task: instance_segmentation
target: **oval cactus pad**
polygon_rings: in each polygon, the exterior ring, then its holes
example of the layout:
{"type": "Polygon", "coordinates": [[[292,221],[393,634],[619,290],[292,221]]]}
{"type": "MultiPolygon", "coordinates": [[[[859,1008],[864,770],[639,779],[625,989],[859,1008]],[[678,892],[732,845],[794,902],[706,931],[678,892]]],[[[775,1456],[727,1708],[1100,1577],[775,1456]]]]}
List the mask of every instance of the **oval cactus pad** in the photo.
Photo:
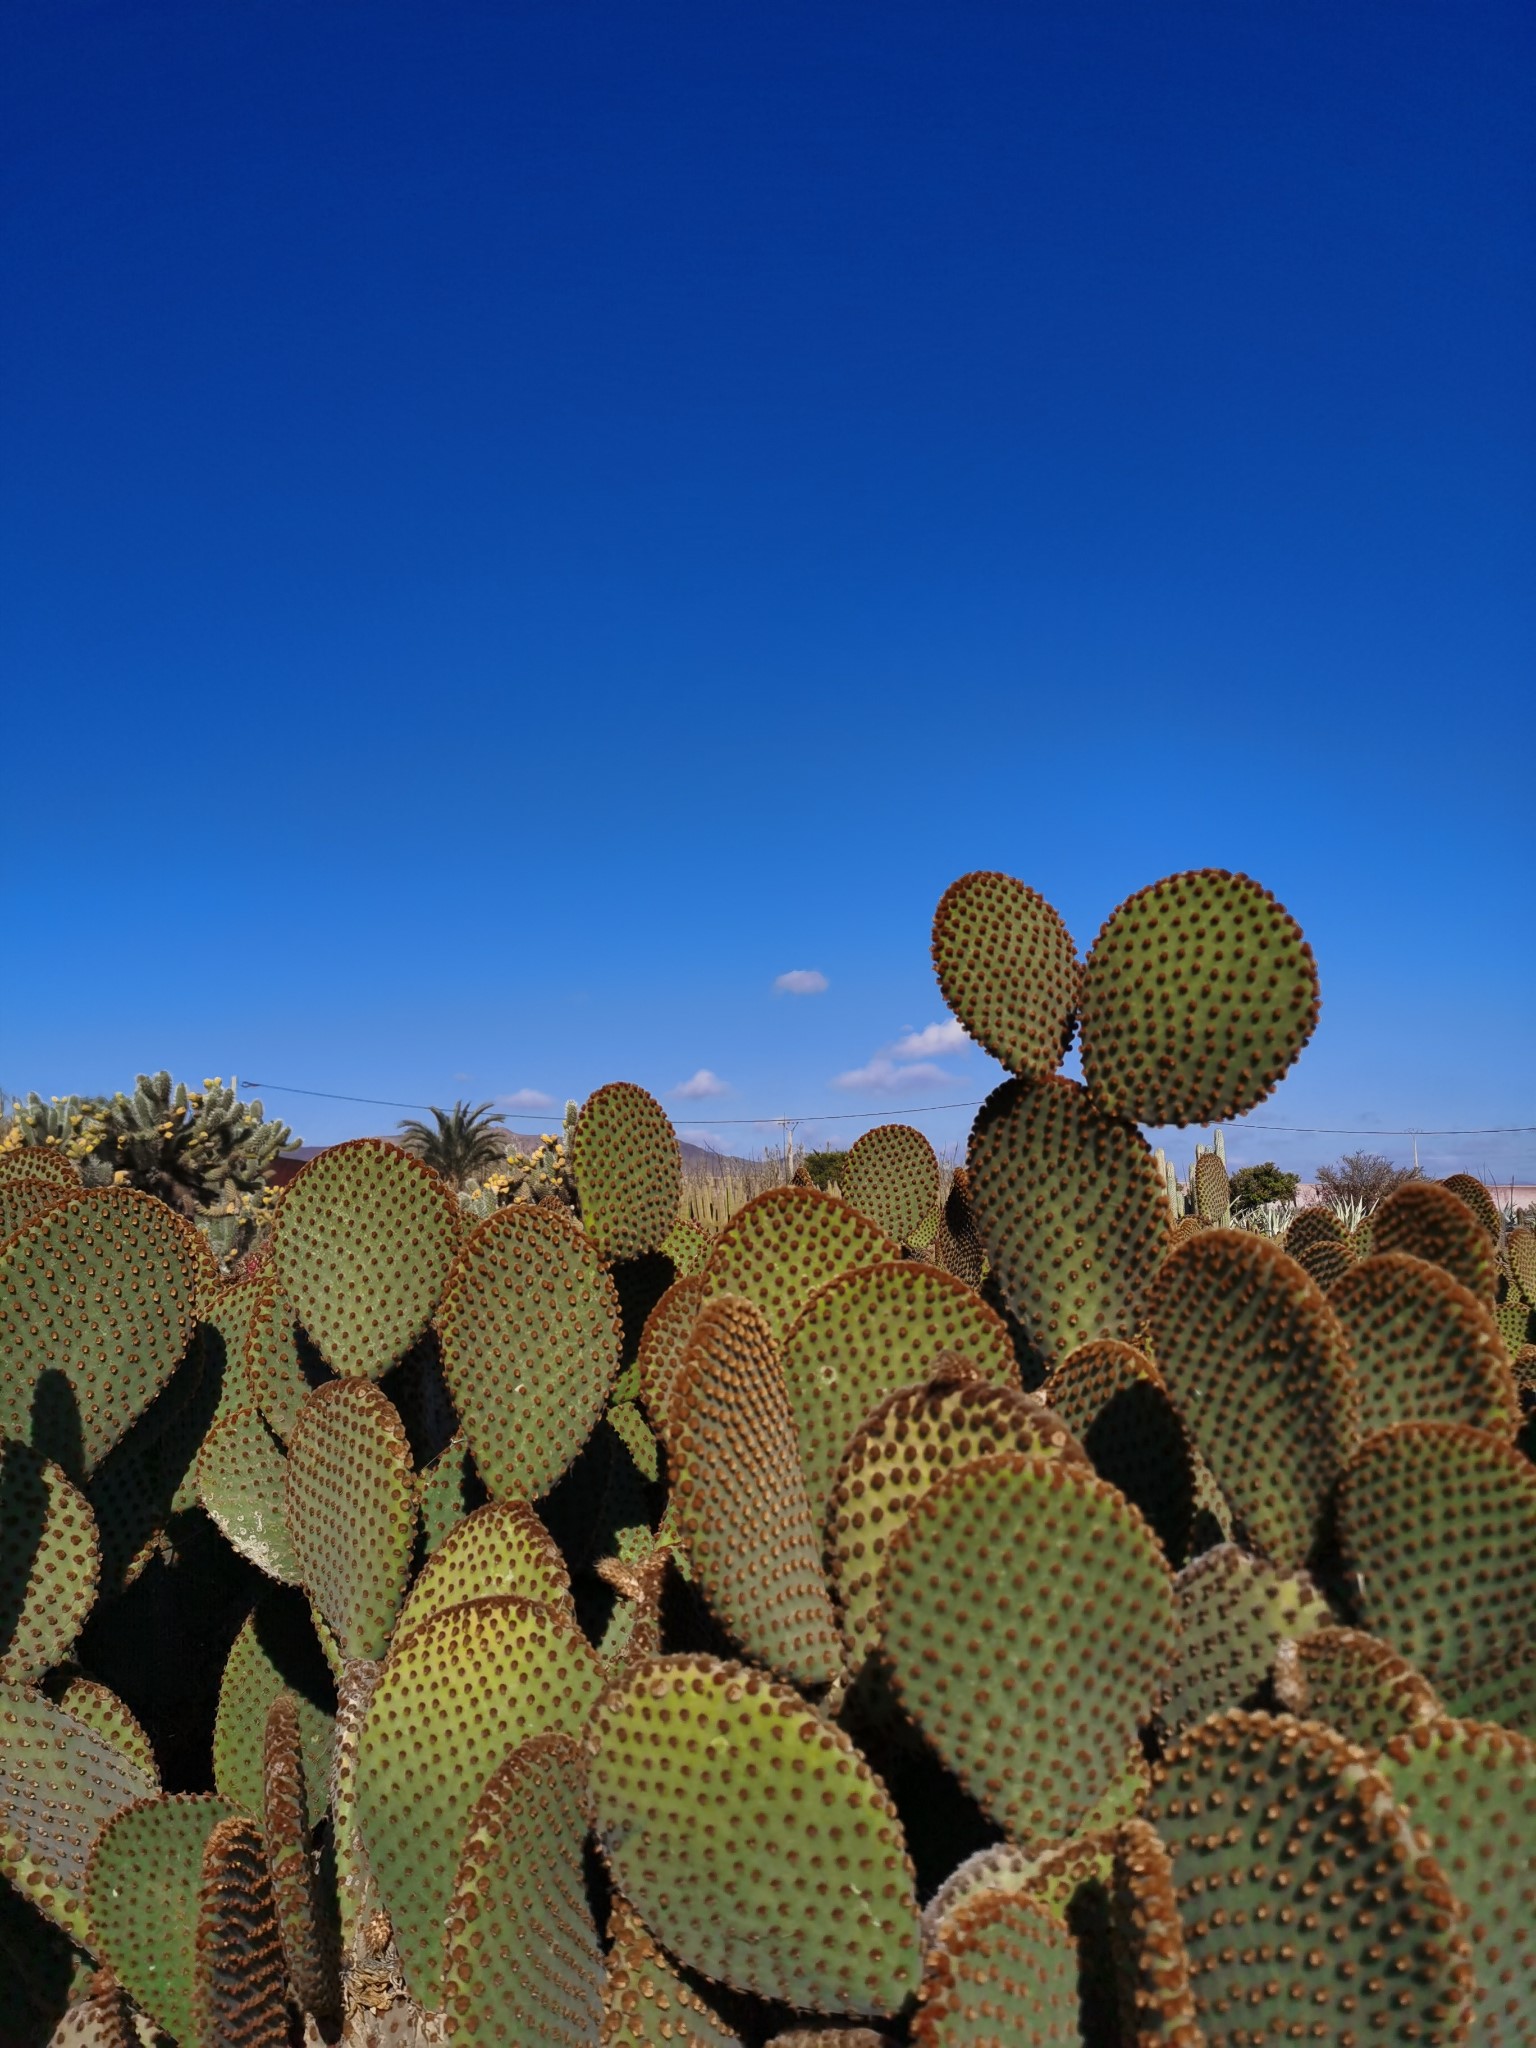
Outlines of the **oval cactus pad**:
{"type": "Polygon", "coordinates": [[[583,1106],[571,1139],[571,1166],[579,1195],[583,1227],[606,1261],[629,1259],[660,1248],[676,1223],[681,1197],[681,1151],[671,1123],[658,1101],[634,1084],[619,1082],[600,1087],[583,1106]]]}
{"type": "Polygon", "coordinates": [[[970,1036],[1013,1074],[1038,1080],[1056,1071],[1070,1041],[1079,988],[1079,970],[1074,943],[1053,906],[1023,883],[997,871],[976,871],[952,883],[938,904],[933,924],[932,955],[943,998],[970,1036]]]}

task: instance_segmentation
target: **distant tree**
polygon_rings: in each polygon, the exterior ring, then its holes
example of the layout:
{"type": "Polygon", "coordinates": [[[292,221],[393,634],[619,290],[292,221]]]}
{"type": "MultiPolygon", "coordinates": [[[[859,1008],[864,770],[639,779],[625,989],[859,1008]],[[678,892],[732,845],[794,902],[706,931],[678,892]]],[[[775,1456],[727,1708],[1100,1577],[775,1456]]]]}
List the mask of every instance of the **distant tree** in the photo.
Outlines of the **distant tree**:
{"type": "Polygon", "coordinates": [[[1318,1167],[1313,1178],[1319,1194],[1327,1202],[1358,1201],[1371,1209],[1405,1182],[1420,1177],[1417,1167],[1398,1167],[1383,1156],[1367,1152],[1345,1154],[1337,1163],[1318,1167]]]}
{"type": "Polygon", "coordinates": [[[836,1181],[847,1156],[846,1150],[829,1150],[805,1153],[803,1162],[816,1186],[824,1190],[830,1182],[836,1181]]]}
{"type": "Polygon", "coordinates": [[[434,1105],[429,1111],[435,1121],[435,1129],[415,1119],[401,1121],[402,1146],[455,1185],[461,1185],[501,1159],[505,1153],[504,1116],[487,1101],[473,1108],[460,1099],[448,1114],[434,1105]]]}
{"type": "Polygon", "coordinates": [[[1231,1206],[1234,1212],[1244,1211],[1271,1201],[1294,1201],[1299,1175],[1281,1169],[1271,1160],[1260,1164],[1237,1169],[1230,1176],[1231,1206]]]}

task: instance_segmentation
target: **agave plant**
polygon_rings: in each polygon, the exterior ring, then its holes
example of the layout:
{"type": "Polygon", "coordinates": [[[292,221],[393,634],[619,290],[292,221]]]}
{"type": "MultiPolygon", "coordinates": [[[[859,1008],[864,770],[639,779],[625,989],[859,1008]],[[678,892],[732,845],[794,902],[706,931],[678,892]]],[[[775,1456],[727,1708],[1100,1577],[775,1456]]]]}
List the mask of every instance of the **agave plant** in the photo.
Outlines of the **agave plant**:
{"type": "Polygon", "coordinates": [[[487,1102],[471,1108],[463,1099],[456,1101],[450,1113],[431,1105],[435,1129],[416,1119],[401,1120],[402,1145],[447,1180],[459,1186],[504,1157],[504,1116],[487,1102]]]}

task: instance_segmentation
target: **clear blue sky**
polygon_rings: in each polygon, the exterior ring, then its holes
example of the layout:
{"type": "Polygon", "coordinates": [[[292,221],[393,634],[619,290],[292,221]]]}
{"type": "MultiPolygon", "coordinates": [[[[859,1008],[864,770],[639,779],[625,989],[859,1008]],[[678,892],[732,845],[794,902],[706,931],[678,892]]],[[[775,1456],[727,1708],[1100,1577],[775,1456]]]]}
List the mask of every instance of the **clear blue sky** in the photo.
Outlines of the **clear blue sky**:
{"type": "MultiPolygon", "coordinates": [[[[1313,938],[1325,992],[1319,1033],[1261,1119],[1320,1125],[1536,1125],[1536,948],[1530,924],[1536,778],[1535,16],[1513,0],[956,4],[520,4],[520,0],[48,0],[2,16],[6,981],[0,1079],[12,1091],[108,1090],[151,1066],[407,1100],[572,1095],[631,1077],[744,1150],[762,1141],[724,1119],[851,1110],[880,1117],[985,1093],[989,1061],[909,1042],[944,1018],[926,953],[933,904],[958,872],[1000,866],[1047,893],[1085,947],[1116,901],[1164,872],[1238,866],[1274,888],[1313,938]],[[793,969],[825,977],[819,994],[774,993],[793,969]],[[677,1094],[703,1068],[729,1093],[677,1094]]],[[[1536,1180],[1536,1137],[1425,1140],[1425,1161],[1536,1180]]],[[[265,1092],[310,1141],[391,1127],[397,1112],[265,1092]]],[[[1230,1150],[1307,1168],[1362,1140],[1245,1133],[1230,1150]]],[[[969,1118],[919,1118],[942,1144],[969,1118]]]]}

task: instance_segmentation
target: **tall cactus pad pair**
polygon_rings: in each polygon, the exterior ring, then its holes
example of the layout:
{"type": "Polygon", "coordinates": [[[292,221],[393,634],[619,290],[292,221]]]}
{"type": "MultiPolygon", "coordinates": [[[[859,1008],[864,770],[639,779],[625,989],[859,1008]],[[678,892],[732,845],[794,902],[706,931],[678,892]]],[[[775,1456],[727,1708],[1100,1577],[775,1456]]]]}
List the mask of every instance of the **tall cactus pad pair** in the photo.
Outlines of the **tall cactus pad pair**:
{"type": "Polygon", "coordinates": [[[361,1139],[328,1150],[309,1162],[285,1189],[274,1229],[272,1257],[279,1284],[310,1338],[334,1372],[378,1378],[422,1337],[438,1305],[459,1240],[459,1209],[452,1187],[410,1154],[381,1140],[361,1139]]]}
{"type": "Polygon", "coordinates": [[[550,1489],[592,1433],[621,1365],[622,1324],[618,1294],[591,1241],[570,1218],[553,1208],[519,1204],[497,1211],[471,1235],[456,1258],[438,1318],[444,1375],[479,1473],[493,1499],[538,1499],[550,1489]]]}
{"type": "Polygon", "coordinates": [[[660,1105],[646,1092],[630,1083],[614,1083],[598,1089],[588,1100],[577,1119],[571,1142],[571,1163],[581,1207],[583,1227],[605,1261],[626,1260],[661,1248],[675,1223],[681,1196],[681,1153],[673,1128],[660,1105]]]}
{"type": "Polygon", "coordinates": [[[814,2011],[878,2016],[897,2012],[918,1984],[919,1932],[913,1878],[899,1819],[887,1793],[846,1735],[787,1688],[744,1666],[698,1657],[656,1657],[642,1663],[601,1702],[593,1727],[592,1796],[598,1837],[619,1888],[655,1934],[682,1962],[718,1980],[814,2011]]]}
{"type": "Polygon", "coordinates": [[[77,1482],[92,1473],[170,1379],[192,1336],[197,1305],[197,1273],[178,1224],[164,1204],[133,1190],[106,1188],[81,1191],[49,1207],[0,1245],[0,1435],[30,1442],[77,1482]]]}
{"type": "Polygon", "coordinates": [[[1039,1082],[1006,1082],[983,1105],[972,1133],[969,1160],[977,1221],[1008,1301],[1032,1344],[1049,1364],[1094,1337],[1133,1340],[1168,1243],[1163,1185],[1150,1148],[1134,1127],[1102,1112],[1079,1085],[1053,1076],[1039,1082]]]}
{"type": "Polygon", "coordinates": [[[838,1176],[842,1195],[856,1209],[874,1221],[887,1236],[902,1244],[914,1246],[931,1241],[936,1224],[940,1184],[938,1161],[929,1140],[918,1130],[904,1125],[883,1125],[861,1135],[850,1149],[838,1176]]]}

